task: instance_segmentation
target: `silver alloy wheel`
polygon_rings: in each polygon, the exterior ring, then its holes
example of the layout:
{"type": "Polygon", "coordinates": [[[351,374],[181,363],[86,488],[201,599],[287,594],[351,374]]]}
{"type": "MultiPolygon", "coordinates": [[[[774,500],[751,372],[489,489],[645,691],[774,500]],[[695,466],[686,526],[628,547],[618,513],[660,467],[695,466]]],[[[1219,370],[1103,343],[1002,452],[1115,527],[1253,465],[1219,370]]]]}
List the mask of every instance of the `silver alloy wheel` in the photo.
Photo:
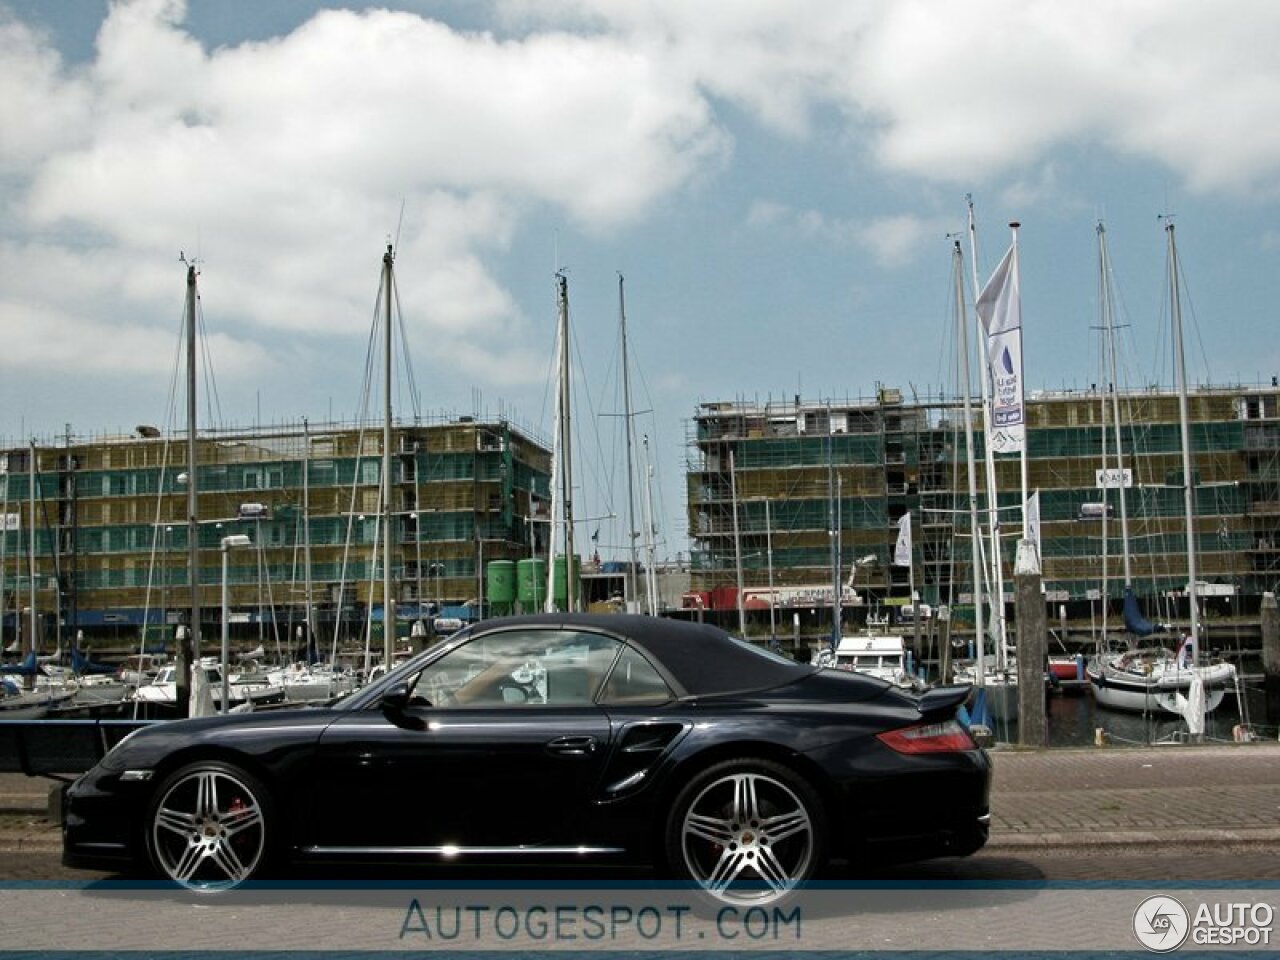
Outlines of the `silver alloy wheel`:
{"type": "Polygon", "coordinates": [[[716,779],[699,792],[683,815],[681,847],[687,872],[716,899],[735,904],[759,904],[779,899],[809,874],[815,851],[814,823],[803,801],[785,784],[770,775],[752,772],[737,772],[716,779]]]}
{"type": "Polygon", "coordinates": [[[265,819],[260,801],[250,787],[232,771],[218,766],[199,766],[179,775],[167,788],[154,810],[151,829],[151,842],[156,864],[166,877],[192,890],[224,890],[238,885],[251,877],[262,860],[266,849],[265,819]]]}

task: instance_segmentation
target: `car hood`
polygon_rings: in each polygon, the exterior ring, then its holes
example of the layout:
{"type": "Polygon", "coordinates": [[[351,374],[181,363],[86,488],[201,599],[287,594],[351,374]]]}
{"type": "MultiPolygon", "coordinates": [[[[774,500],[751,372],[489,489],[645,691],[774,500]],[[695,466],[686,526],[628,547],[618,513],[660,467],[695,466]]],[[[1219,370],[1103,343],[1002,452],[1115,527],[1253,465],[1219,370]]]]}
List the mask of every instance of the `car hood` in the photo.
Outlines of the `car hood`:
{"type": "Polygon", "coordinates": [[[162,721],[140,729],[117,744],[104,758],[100,765],[108,769],[122,769],[126,767],[148,768],[168,754],[194,745],[214,742],[242,749],[248,744],[275,745],[283,742],[315,740],[340,713],[324,708],[298,708],[258,713],[232,714],[213,717],[162,721]]]}

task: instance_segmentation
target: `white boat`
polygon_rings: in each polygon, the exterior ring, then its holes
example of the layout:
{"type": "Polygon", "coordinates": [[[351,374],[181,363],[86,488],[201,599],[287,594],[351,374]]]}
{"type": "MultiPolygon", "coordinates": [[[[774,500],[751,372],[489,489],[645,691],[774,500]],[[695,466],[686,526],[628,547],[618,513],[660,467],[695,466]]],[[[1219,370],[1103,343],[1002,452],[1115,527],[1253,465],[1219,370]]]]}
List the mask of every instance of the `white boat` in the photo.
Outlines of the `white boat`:
{"type": "MultiPolygon", "coordinates": [[[[284,689],[264,678],[243,679],[232,675],[229,684],[229,708],[233,709],[244,704],[261,705],[280,702],[284,699],[284,689]]],[[[175,708],[177,695],[178,666],[171,664],[162,668],[151,682],[137,687],[133,692],[131,699],[139,703],[166,708],[175,708]]],[[[220,667],[215,658],[202,658],[200,663],[191,669],[202,671],[216,709],[222,713],[222,675],[220,667]]]]}
{"type": "Polygon", "coordinates": [[[75,686],[42,686],[27,690],[11,677],[0,677],[0,718],[9,719],[38,719],[44,717],[51,709],[62,705],[73,697],[76,691],[75,686]]]}
{"type": "Polygon", "coordinates": [[[833,653],[829,648],[819,652],[814,665],[865,674],[906,689],[921,689],[924,685],[907,671],[905,642],[903,637],[894,635],[865,634],[854,636],[843,636],[833,653]]]}
{"type": "MultiPolygon", "coordinates": [[[[1149,648],[1115,653],[1091,660],[1086,669],[1097,703],[1103,707],[1141,713],[1165,713],[1181,717],[1184,710],[1177,697],[1188,697],[1196,671],[1193,658],[1186,645],[1178,652],[1163,648],[1149,648]]],[[[1204,711],[1211,712],[1220,704],[1226,693],[1236,683],[1236,672],[1233,664],[1218,662],[1198,668],[1205,690],[1204,711]]]]}
{"type": "Polygon", "coordinates": [[[356,685],[353,675],[349,672],[321,664],[309,664],[298,662],[284,668],[269,671],[264,675],[267,682],[283,689],[285,700],[292,702],[324,701],[354,690],[356,685]]]}

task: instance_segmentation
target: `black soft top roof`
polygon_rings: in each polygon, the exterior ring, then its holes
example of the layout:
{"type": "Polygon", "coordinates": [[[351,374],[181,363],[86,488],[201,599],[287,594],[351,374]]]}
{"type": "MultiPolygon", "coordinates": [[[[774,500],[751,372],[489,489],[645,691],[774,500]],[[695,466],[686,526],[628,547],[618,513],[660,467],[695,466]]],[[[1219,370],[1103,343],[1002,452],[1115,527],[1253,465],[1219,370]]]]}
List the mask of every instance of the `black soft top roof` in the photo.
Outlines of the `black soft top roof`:
{"type": "Polygon", "coordinates": [[[581,614],[555,613],[500,618],[485,621],[470,630],[473,635],[496,629],[526,625],[547,628],[588,629],[623,637],[664,668],[688,695],[702,696],[763,690],[793,682],[814,672],[816,668],[791,661],[735,639],[717,627],[664,618],[622,614],[581,614]]]}

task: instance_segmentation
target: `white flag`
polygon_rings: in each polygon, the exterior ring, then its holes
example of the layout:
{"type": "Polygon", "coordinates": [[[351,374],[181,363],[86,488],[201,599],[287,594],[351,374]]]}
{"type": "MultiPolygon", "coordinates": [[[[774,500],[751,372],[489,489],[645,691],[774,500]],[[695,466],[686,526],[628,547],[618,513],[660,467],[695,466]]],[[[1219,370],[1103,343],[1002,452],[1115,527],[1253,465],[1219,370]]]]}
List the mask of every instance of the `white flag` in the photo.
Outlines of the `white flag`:
{"type": "Polygon", "coordinates": [[[1024,507],[1026,514],[1027,539],[1033,543],[1039,557],[1041,539],[1040,528],[1041,524],[1040,509],[1040,491],[1036,490],[1027,500],[1024,507]]]}
{"type": "Polygon", "coordinates": [[[1025,442],[1021,316],[1017,248],[1015,243],[1010,248],[979,296],[976,307],[987,337],[987,367],[992,387],[991,406],[991,449],[998,453],[1021,452],[1025,442]]]}
{"type": "Polygon", "coordinates": [[[893,558],[894,565],[911,567],[912,561],[912,546],[911,513],[907,512],[900,518],[898,537],[893,558]]]}

